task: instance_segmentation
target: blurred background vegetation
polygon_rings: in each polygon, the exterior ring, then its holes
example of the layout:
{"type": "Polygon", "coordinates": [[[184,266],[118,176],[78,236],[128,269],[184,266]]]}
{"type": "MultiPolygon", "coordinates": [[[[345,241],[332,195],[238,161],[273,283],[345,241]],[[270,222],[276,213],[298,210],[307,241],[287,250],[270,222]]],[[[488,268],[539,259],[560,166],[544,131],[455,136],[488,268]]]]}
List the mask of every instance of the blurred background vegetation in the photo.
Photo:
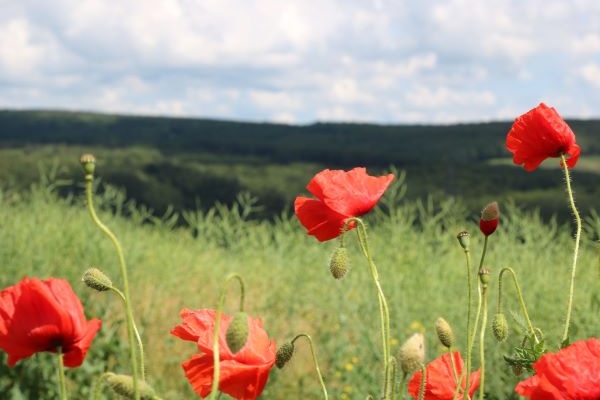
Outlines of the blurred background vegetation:
{"type": "MultiPolygon", "coordinates": [[[[323,123],[301,126],[176,118],[123,116],[73,112],[37,111],[0,111],[0,183],[24,189],[39,179],[39,168],[54,168],[55,178],[75,182],[79,177],[78,155],[90,151],[98,157],[98,174],[103,180],[124,190],[126,197],[149,209],[156,215],[162,215],[172,208],[176,210],[210,209],[216,201],[231,206],[240,192],[248,192],[259,199],[261,209],[254,217],[268,219],[290,209],[296,195],[305,191],[304,187],[313,174],[324,168],[348,168],[365,165],[371,174],[381,173],[393,166],[406,172],[409,199],[423,199],[431,196],[440,200],[450,197],[459,198],[469,207],[476,209],[488,201],[510,199],[527,208],[538,208],[545,219],[556,213],[562,221],[570,218],[557,180],[561,179],[557,160],[549,160],[532,175],[513,165],[504,143],[511,122],[500,122],[441,126],[323,123]]],[[[582,156],[573,173],[578,205],[583,211],[593,208],[600,194],[600,120],[569,121],[582,148],[582,156]]],[[[66,195],[75,191],[75,186],[63,185],[60,193],[66,195]]]]}

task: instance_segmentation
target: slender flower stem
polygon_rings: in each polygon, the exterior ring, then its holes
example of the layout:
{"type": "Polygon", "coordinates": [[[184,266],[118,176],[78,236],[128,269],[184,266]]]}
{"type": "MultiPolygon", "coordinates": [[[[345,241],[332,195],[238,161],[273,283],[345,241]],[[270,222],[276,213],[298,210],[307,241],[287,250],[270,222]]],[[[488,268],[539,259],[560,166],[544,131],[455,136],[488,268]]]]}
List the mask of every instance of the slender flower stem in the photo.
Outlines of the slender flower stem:
{"type": "Polygon", "coordinates": [[[67,395],[65,375],[63,356],[61,347],[59,346],[57,350],[57,356],[58,368],[57,375],[58,373],[58,378],[60,397],[61,400],[67,400],[67,395]]]}
{"type": "Polygon", "coordinates": [[[240,283],[240,311],[243,311],[245,294],[244,282],[240,276],[236,274],[229,274],[224,280],[222,285],[220,298],[216,312],[213,339],[213,378],[210,395],[210,400],[214,400],[218,395],[218,390],[220,375],[220,360],[219,337],[219,333],[221,316],[226,294],[226,286],[230,280],[235,279],[240,283]]]}
{"type": "Polygon", "coordinates": [[[502,312],[502,292],[503,276],[504,272],[509,272],[511,273],[522,311],[529,329],[536,343],[540,343],[528,313],[527,309],[522,293],[522,291],[518,283],[516,275],[513,269],[509,267],[505,267],[500,271],[499,276],[498,286],[499,290],[498,303],[498,312],[502,312]]]}
{"type": "MultiPolygon", "coordinates": [[[[487,305],[487,300],[488,294],[487,285],[483,283],[482,292],[482,306],[483,312],[481,325],[480,332],[479,344],[480,348],[480,367],[481,373],[479,387],[479,399],[484,400],[485,377],[485,332],[487,324],[487,318],[488,314],[487,305]]],[[[467,386],[465,390],[468,392],[470,388],[467,386]]]]}
{"type": "Polygon", "coordinates": [[[561,342],[561,346],[567,343],[569,335],[570,319],[571,319],[575,280],[578,254],[582,225],[581,218],[575,204],[573,193],[571,186],[571,180],[568,167],[566,161],[565,155],[561,153],[561,164],[563,168],[565,177],[567,191],[569,199],[569,203],[576,222],[575,244],[574,246],[572,266],[570,284],[567,310],[564,330],[561,342]]]}
{"type": "MultiPolygon", "coordinates": [[[[134,321],[133,328],[134,332],[140,352],[139,357],[140,365],[143,366],[145,365],[144,354],[143,343],[137,327],[134,321]]],[[[126,304],[126,299],[123,293],[117,288],[111,285],[110,289],[116,293],[121,299],[126,304]]],[[[140,372],[141,374],[141,380],[145,380],[144,368],[142,368],[140,372]]]]}
{"type": "Polygon", "coordinates": [[[421,378],[421,382],[419,390],[418,400],[424,400],[425,395],[426,381],[426,367],[422,365],[421,370],[422,374],[421,378]]]}
{"type": "Polygon", "coordinates": [[[468,302],[467,309],[467,325],[466,329],[467,335],[466,358],[465,362],[466,384],[468,388],[470,378],[471,364],[471,353],[473,338],[470,333],[471,329],[472,313],[472,279],[470,251],[467,247],[464,251],[466,257],[467,275],[467,284],[468,288],[467,293],[468,302]]]}
{"type": "Polygon", "coordinates": [[[97,400],[99,397],[101,392],[102,384],[105,379],[113,373],[111,372],[105,372],[97,379],[94,390],[92,400],[97,400]]]}
{"type": "MultiPolygon", "coordinates": [[[[101,222],[96,213],[93,205],[92,188],[93,175],[86,175],[86,192],[87,208],[92,219],[98,227],[112,242],[116,249],[119,261],[121,275],[123,282],[123,288],[125,303],[127,324],[128,338],[130,350],[130,359],[132,372],[134,399],[139,400],[140,396],[138,388],[138,368],[136,356],[136,348],[134,336],[134,321],[131,302],[126,265],[121,245],[117,238],[108,227],[101,222]]],[[[144,367],[142,364],[140,367],[143,375],[144,367]]]]}
{"type": "Polygon", "coordinates": [[[348,220],[346,225],[352,222],[357,223],[357,234],[360,247],[368,263],[373,281],[376,287],[378,295],[380,312],[381,324],[382,344],[384,368],[384,383],[383,392],[384,400],[389,387],[390,351],[390,321],[389,310],[387,302],[380,283],[376,265],[373,260],[371,252],[369,247],[365,225],[361,219],[355,217],[348,220]]]}
{"type": "Polygon", "coordinates": [[[318,377],[323,392],[324,400],[328,400],[328,395],[326,387],[320,370],[313,343],[311,337],[307,334],[298,334],[291,342],[293,345],[295,341],[301,337],[304,337],[309,343],[313,360],[318,377]]]}

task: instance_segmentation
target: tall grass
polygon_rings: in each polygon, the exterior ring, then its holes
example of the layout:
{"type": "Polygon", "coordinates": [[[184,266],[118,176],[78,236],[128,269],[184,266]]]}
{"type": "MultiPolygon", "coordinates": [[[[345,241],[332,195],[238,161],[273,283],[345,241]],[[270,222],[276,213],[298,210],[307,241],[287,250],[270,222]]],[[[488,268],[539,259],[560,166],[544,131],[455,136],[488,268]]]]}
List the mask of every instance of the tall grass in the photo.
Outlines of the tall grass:
{"type": "MultiPolygon", "coordinates": [[[[176,215],[170,211],[164,218],[153,217],[145,210],[125,201],[120,192],[108,190],[96,199],[101,218],[121,239],[130,271],[134,310],[146,348],[148,380],[165,399],[195,398],[179,365],[197,351],[193,343],[183,342],[168,334],[179,321],[179,309],[216,307],[220,282],[228,273],[235,272],[245,278],[247,290],[246,309],[250,315],[263,317],[266,330],[280,344],[301,332],[312,335],[329,393],[335,399],[360,399],[378,390],[380,376],[378,313],[375,290],[370,283],[367,267],[354,240],[347,240],[352,270],[339,282],[331,277],[326,263],[336,243],[320,243],[307,235],[295,218],[285,213],[271,222],[252,220],[254,199],[242,195],[234,207],[216,206],[208,211],[187,212],[180,218],[188,224],[176,225],[176,215]]],[[[92,225],[81,197],[60,198],[49,181],[19,193],[6,189],[0,192],[0,287],[14,284],[24,276],[67,278],[81,297],[88,315],[103,319],[103,325],[82,368],[67,370],[72,398],[86,398],[95,378],[104,370],[128,374],[123,312],[119,300],[105,293],[96,293],[81,284],[81,273],[90,266],[100,267],[118,284],[118,262],[111,243],[92,225]]],[[[379,209],[367,217],[369,238],[390,308],[393,352],[415,331],[425,332],[428,361],[441,354],[433,324],[440,315],[452,324],[461,345],[465,344],[466,308],[466,273],[463,253],[455,237],[460,230],[472,231],[471,248],[475,259],[483,243],[478,234],[479,210],[469,210],[451,199],[441,203],[403,201],[401,188],[396,187],[384,199],[379,209]]],[[[508,265],[516,270],[534,325],[544,330],[550,349],[558,349],[566,304],[572,246],[571,226],[543,222],[538,213],[498,199],[502,209],[500,229],[490,238],[486,266],[492,270],[490,305],[492,314],[497,300],[497,272],[508,265]]],[[[571,340],[600,334],[598,315],[600,306],[598,258],[595,241],[600,234],[599,218],[588,219],[581,254],[571,340]]],[[[4,359],[0,360],[0,399],[54,398],[52,361],[44,354],[22,361],[15,369],[8,369],[4,359]]],[[[490,399],[516,399],[512,389],[518,381],[501,357],[520,344],[518,323],[520,312],[513,287],[505,282],[505,307],[511,328],[511,337],[500,345],[488,337],[486,388],[490,399]]],[[[309,349],[299,343],[295,357],[283,370],[273,370],[262,398],[320,398],[320,387],[312,368],[309,349]]],[[[234,310],[237,299],[232,297],[224,311],[234,310]]]]}

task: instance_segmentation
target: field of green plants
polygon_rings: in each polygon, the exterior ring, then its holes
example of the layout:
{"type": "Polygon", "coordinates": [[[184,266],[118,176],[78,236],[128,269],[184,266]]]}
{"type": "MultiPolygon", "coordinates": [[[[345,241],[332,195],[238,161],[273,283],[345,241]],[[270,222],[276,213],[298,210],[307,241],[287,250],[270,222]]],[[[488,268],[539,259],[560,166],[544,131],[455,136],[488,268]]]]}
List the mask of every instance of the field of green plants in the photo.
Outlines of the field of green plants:
{"type": "MultiPolygon", "coordinates": [[[[246,285],[246,311],[252,316],[263,318],[266,331],[280,344],[303,332],[311,335],[330,396],[335,399],[364,399],[368,393],[377,393],[381,379],[379,321],[375,290],[353,234],[346,238],[352,268],[342,280],[333,280],[327,264],[335,241],[320,243],[306,234],[299,222],[288,211],[270,220],[252,218],[261,201],[242,193],[234,205],[217,205],[207,210],[182,211],[181,225],[173,212],[160,219],[127,200],[122,192],[108,187],[95,199],[100,217],[121,240],[129,268],[134,312],[146,350],[148,380],[164,400],[195,397],[179,365],[197,351],[193,343],[183,342],[168,333],[179,321],[180,308],[213,308],[217,305],[222,279],[234,271],[244,278],[246,285]]],[[[455,237],[463,229],[472,233],[471,246],[474,260],[478,260],[483,242],[478,226],[480,212],[454,200],[409,200],[405,194],[411,191],[400,176],[375,210],[365,217],[372,249],[390,308],[393,354],[412,333],[423,332],[426,339],[426,360],[432,360],[442,353],[433,325],[438,317],[443,317],[454,327],[459,349],[464,350],[467,296],[465,256],[455,237]]],[[[123,308],[115,295],[93,291],[80,282],[83,271],[90,267],[99,267],[119,285],[118,262],[111,243],[92,223],[85,207],[83,192],[67,197],[59,196],[60,183],[45,177],[27,190],[14,190],[5,186],[0,193],[0,286],[7,287],[25,276],[60,277],[69,280],[85,306],[87,316],[100,318],[104,323],[81,368],[67,370],[68,387],[72,398],[87,398],[96,378],[105,370],[128,374],[128,355],[123,308]]],[[[490,239],[485,266],[491,270],[490,315],[494,314],[498,295],[497,274],[505,266],[515,269],[534,325],[544,331],[549,349],[559,349],[567,296],[573,245],[571,225],[542,219],[536,209],[525,208],[507,198],[496,198],[501,208],[500,227],[490,239]]],[[[571,341],[600,334],[600,271],[597,241],[600,235],[600,220],[596,214],[586,216],[579,261],[571,336],[571,341]]],[[[488,334],[486,385],[487,399],[515,399],[514,386],[523,377],[515,377],[502,358],[522,342],[523,318],[512,283],[504,283],[504,305],[510,327],[509,339],[499,344],[488,334]]],[[[0,397],[4,399],[57,399],[53,355],[43,352],[8,369],[2,353],[0,361],[0,397]]],[[[300,342],[293,360],[281,370],[273,369],[262,397],[266,399],[320,398],[321,390],[312,365],[309,348],[300,342]]],[[[233,289],[224,311],[235,310],[237,296],[233,289]]],[[[555,171],[557,187],[562,184],[560,171],[555,171]]]]}

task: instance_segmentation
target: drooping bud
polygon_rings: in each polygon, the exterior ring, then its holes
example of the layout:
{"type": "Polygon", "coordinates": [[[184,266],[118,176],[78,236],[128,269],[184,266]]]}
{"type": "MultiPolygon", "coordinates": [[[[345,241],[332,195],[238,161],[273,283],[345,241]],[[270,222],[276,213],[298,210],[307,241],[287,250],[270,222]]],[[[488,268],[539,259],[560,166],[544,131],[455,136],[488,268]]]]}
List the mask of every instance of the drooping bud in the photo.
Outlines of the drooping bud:
{"type": "Polygon", "coordinates": [[[488,236],[495,232],[499,222],[500,210],[497,202],[492,202],[484,207],[481,214],[480,223],[480,229],[482,233],[486,236],[488,236]]]}
{"type": "MultiPolygon", "coordinates": [[[[110,373],[106,374],[106,380],[107,386],[111,388],[113,392],[121,396],[126,399],[134,399],[135,396],[132,376],[110,373]]],[[[153,388],[146,382],[138,379],[137,384],[138,392],[141,400],[151,400],[158,399],[153,388]]]]}
{"type": "Polygon", "coordinates": [[[87,153],[80,156],[80,162],[83,168],[87,179],[88,177],[92,178],[94,173],[95,169],[96,160],[94,155],[87,153]]]}
{"type": "Polygon", "coordinates": [[[294,352],[294,346],[292,342],[287,342],[282,344],[279,348],[276,353],[276,365],[279,369],[283,368],[292,357],[294,352]]]}
{"type": "Polygon", "coordinates": [[[524,369],[522,365],[518,364],[516,364],[511,366],[512,371],[514,375],[514,376],[518,377],[519,376],[523,373],[524,369]]]}
{"type": "Polygon", "coordinates": [[[420,368],[424,365],[425,357],[424,335],[421,333],[414,333],[400,348],[397,359],[404,373],[408,374],[420,368]]]}
{"type": "Polygon", "coordinates": [[[89,287],[98,291],[105,291],[110,290],[113,286],[112,282],[102,271],[97,268],[88,268],[84,273],[82,277],[82,281],[89,287]]]}
{"type": "Polygon", "coordinates": [[[502,313],[497,313],[494,317],[492,323],[492,331],[495,338],[500,342],[504,341],[508,335],[508,324],[505,315],[502,313]]]}
{"type": "Polygon", "coordinates": [[[231,322],[226,332],[226,342],[229,348],[234,355],[243,348],[247,341],[249,333],[248,317],[245,312],[240,311],[235,313],[231,322]]]}
{"type": "Polygon", "coordinates": [[[329,267],[332,275],[335,279],[342,279],[348,270],[349,266],[349,262],[346,248],[343,246],[338,246],[335,250],[330,259],[329,267]]]}
{"type": "Polygon", "coordinates": [[[457,238],[459,242],[459,243],[464,250],[469,250],[470,240],[470,234],[466,231],[462,231],[458,233],[457,238]]]}
{"type": "Polygon", "coordinates": [[[438,338],[442,344],[444,346],[449,349],[454,347],[456,345],[456,341],[454,333],[449,323],[443,318],[439,317],[436,322],[435,327],[438,338]]]}

